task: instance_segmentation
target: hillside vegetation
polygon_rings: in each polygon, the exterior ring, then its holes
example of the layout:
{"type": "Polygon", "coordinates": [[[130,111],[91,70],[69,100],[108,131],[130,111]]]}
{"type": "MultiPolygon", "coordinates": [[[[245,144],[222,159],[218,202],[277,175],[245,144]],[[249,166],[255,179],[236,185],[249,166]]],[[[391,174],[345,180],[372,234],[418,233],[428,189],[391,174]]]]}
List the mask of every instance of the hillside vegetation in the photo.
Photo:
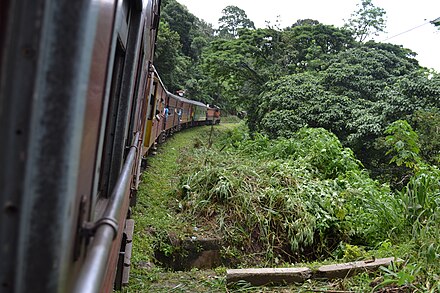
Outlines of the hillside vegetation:
{"type": "Polygon", "coordinates": [[[262,134],[251,139],[244,125],[239,127],[223,126],[215,128],[213,145],[209,147],[209,127],[179,134],[164,146],[158,155],[150,160],[134,215],[136,221],[135,252],[132,262],[135,269],[132,273],[131,288],[137,290],[156,290],[166,292],[169,286],[186,285],[182,292],[225,291],[224,268],[211,271],[172,274],[166,270],[150,267],[159,265],[154,258],[155,250],[170,255],[181,253],[172,244],[172,240],[214,235],[223,239],[222,255],[230,267],[296,266],[311,262],[340,262],[393,256],[405,260],[399,267],[386,268],[376,275],[363,275],[337,283],[307,283],[294,288],[350,289],[364,292],[393,284],[394,288],[435,292],[440,289],[438,260],[439,252],[439,169],[422,161],[415,149],[400,149],[396,142],[405,140],[410,146],[415,134],[406,122],[399,121],[387,130],[387,143],[394,164],[405,164],[415,173],[401,191],[393,191],[388,184],[373,180],[348,148],[343,147],[335,135],[321,128],[301,128],[292,138],[270,139],[262,134]],[[193,288],[200,286],[200,291],[193,288]]]}
{"type": "MultiPolygon", "coordinates": [[[[223,115],[239,113],[245,115],[244,124],[235,129],[224,129],[215,135],[215,143],[211,148],[204,139],[195,141],[173,161],[166,165],[174,175],[167,193],[170,201],[158,200],[164,206],[170,224],[154,227],[149,249],[172,250],[168,242],[169,232],[184,238],[193,234],[192,227],[205,227],[205,232],[221,236],[226,242],[223,255],[233,260],[229,266],[288,266],[301,262],[344,261],[384,256],[395,256],[405,260],[400,267],[384,268],[370,287],[371,276],[360,277],[345,287],[356,291],[377,290],[388,285],[410,292],[436,292],[440,290],[439,244],[440,188],[440,74],[420,66],[413,51],[396,45],[369,40],[373,33],[383,31],[385,11],[374,6],[370,0],[364,0],[345,26],[340,28],[309,19],[299,20],[285,29],[269,23],[266,28],[255,28],[242,9],[234,6],[225,8],[217,31],[174,0],[163,0],[156,65],[163,80],[170,90],[185,89],[186,97],[221,106],[223,115]],[[358,30],[362,23],[376,23],[365,30],[358,30]]],[[[217,285],[224,286],[221,275],[217,285]]]]}

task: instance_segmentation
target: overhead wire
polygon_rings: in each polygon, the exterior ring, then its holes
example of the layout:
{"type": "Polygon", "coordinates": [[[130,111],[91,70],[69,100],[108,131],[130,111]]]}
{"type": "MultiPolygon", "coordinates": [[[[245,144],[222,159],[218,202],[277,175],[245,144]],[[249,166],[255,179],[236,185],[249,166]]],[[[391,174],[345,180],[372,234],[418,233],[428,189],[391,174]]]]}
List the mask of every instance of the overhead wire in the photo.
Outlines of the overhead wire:
{"type": "Polygon", "coordinates": [[[409,29],[405,31],[392,36],[381,41],[383,42],[387,41],[398,36],[402,35],[419,28],[428,24],[432,22],[430,21],[426,21],[426,22],[422,24],[415,27],[409,29]]]}

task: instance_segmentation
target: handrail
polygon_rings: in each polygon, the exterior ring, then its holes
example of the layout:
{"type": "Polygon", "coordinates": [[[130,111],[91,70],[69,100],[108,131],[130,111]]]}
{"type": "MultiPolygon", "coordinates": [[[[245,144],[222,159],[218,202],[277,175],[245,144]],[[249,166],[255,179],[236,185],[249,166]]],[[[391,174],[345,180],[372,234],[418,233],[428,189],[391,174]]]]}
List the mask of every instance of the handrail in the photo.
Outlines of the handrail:
{"type": "Polygon", "coordinates": [[[121,210],[127,185],[131,183],[131,173],[135,160],[140,133],[137,132],[118,179],[112,193],[108,204],[102,218],[95,223],[96,230],[85,260],[75,283],[72,292],[78,293],[99,292],[102,285],[113,240],[116,238],[118,229],[118,216],[121,210]]]}

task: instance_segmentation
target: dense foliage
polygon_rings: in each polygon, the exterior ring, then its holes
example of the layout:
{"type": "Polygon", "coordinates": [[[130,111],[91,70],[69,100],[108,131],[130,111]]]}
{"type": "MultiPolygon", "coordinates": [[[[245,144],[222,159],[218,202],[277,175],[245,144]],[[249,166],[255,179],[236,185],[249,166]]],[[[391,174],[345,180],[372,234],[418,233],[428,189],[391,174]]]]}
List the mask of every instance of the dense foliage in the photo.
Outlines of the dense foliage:
{"type": "Polygon", "coordinates": [[[250,118],[255,120],[255,128],[274,137],[281,136],[287,137],[293,132],[305,125],[312,127],[322,127],[335,133],[346,146],[350,146],[364,163],[370,167],[374,160],[378,160],[384,155],[376,150],[378,141],[386,127],[391,123],[399,119],[410,119],[419,111],[433,115],[439,104],[440,92],[439,76],[425,71],[419,71],[413,60],[408,57],[399,57],[391,50],[397,47],[380,48],[378,44],[368,43],[364,46],[350,49],[338,54],[333,60],[332,64],[322,71],[313,73],[308,72],[286,76],[276,81],[267,84],[269,89],[260,95],[259,108],[250,118]]]}
{"type": "MultiPolygon", "coordinates": [[[[306,83],[319,85],[320,91],[327,97],[318,97],[311,92],[299,93],[303,97],[312,95],[319,101],[328,100],[327,104],[335,99],[335,104],[344,106],[340,112],[322,116],[320,109],[305,109],[300,111],[317,113],[300,125],[311,125],[334,131],[346,146],[353,147],[357,155],[366,147],[357,145],[357,141],[367,141],[371,144],[365,148],[373,154],[374,139],[392,122],[399,119],[407,119],[415,127],[413,115],[416,111],[434,112],[438,105],[439,78],[437,73],[428,71],[419,66],[414,52],[396,45],[371,42],[359,42],[354,39],[365,41],[366,37],[385,29],[385,11],[381,8],[374,6],[371,0],[361,0],[358,11],[354,12],[344,28],[338,28],[309,19],[300,20],[284,29],[274,26],[256,29],[243,10],[235,6],[226,7],[219,21],[219,30],[214,30],[211,25],[197,18],[175,0],[164,0],[162,4],[162,20],[157,49],[156,64],[160,74],[170,90],[185,89],[188,97],[219,105],[227,112],[248,111],[250,129],[268,131],[275,126],[269,124],[277,115],[276,111],[292,111],[280,104],[274,109],[263,109],[259,107],[262,103],[273,105],[280,91],[279,87],[285,88],[291,84],[290,80],[307,79],[306,83]],[[348,111],[350,116],[346,123],[334,116],[344,117],[348,111]]],[[[301,114],[292,116],[285,122],[287,115],[281,114],[283,121],[290,125],[298,125],[298,118],[303,119],[301,114]]],[[[308,108],[313,103],[307,99],[307,103],[294,102],[300,108],[308,108]]],[[[279,131],[285,134],[286,128],[279,131]]]]}
{"type": "Polygon", "coordinates": [[[394,255],[405,259],[407,264],[399,274],[387,270],[382,285],[390,283],[408,284],[423,291],[433,288],[440,289],[440,283],[435,278],[440,272],[436,263],[440,250],[440,242],[438,238],[440,214],[440,169],[424,161],[420,156],[419,137],[405,120],[394,122],[386,131],[386,145],[393,164],[406,166],[410,171],[407,182],[401,190],[393,191],[389,185],[373,180],[348,148],[344,148],[335,135],[321,128],[301,128],[290,138],[270,139],[266,136],[258,135],[251,139],[246,131],[238,129],[229,131],[214,148],[208,148],[201,143],[191,152],[180,158],[181,166],[180,189],[177,193],[182,213],[201,226],[209,226],[209,222],[216,223],[214,234],[221,235],[226,242],[224,254],[241,262],[244,255],[267,265],[274,265],[282,261],[296,262],[314,259],[322,260],[327,258],[353,260],[371,255],[394,255]]]}
{"type": "Polygon", "coordinates": [[[219,36],[229,38],[234,38],[238,37],[238,30],[241,28],[246,28],[255,29],[254,23],[250,20],[248,18],[245,11],[236,6],[227,6],[222,10],[223,16],[219,20],[220,25],[219,28],[219,36]]]}
{"type": "Polygon", "coordinates": [[[203,148],[195,156],[204,156],[205,160],[193,159],[194,164],[186,165],[181,182],[190,191],[183,194],[189,208],[197,215],[214,216],[221,224],[220,231],[234,247],[242,246],[244,250],[259,253],[268,252],[266,261],[271,262],[276,258],[289,258],[295,261],[319,257],[326,257],[342,242],[360,243],[373,245],[381,240],[386,239],[402,213],[402,208],[392,196],[388,187],[370,179],[350,150],[342,147],[336,136],[321,128],[302,128],[292,138],[272,140],[264,136],[258,136],[251,140],[232,139],[233,148],[221,153],[203,148]],[[202,160],[205,164],[199,165],[202,160]]]}
{"type": "Polygon", "coordinates": [[[198,66],[202,52],[212,39],[214,35],[214,30],[211,24],[199,19],[189,12],[186,7],[173,0],[165,0],[161,2],[161,19],[155,55],[155,65],[168,90],[172,92],[184,89],[191,98],[206,102],[212,102],[212,100],[204,94],[204,88],[208,83],[208,77],[203,76],[198,66]]]}

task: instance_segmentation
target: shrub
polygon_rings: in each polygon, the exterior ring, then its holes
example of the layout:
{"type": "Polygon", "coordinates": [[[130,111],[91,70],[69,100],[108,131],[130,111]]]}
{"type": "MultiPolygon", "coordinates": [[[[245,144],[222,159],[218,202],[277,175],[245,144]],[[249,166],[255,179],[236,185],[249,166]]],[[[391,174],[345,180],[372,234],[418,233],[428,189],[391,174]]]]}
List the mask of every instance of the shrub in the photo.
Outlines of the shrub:
{"type": "Polygon", "coordinates": [[[220,223],[219,232],[232,245],[245,250],[265,254],[266,260],[272,263],[279,255],[295,260],[328,256],[338,245],[340,241],[348,242],[352,241],[366,245],[372,245],[389,237],[401,216],[397,201],[390,192],[389,188],[371,179],[350,150],[342,147],[336,136],[323,129],[302,128],[289,139],[283,138],[272,140],[263,135],[256,134],[253,140],[243,135],[239,135],[243,140],[232,139],[230,147],[221,151],[201,149],[195,150],[192,156],[192,165],[184,168],[190,175],[181,176],[180,184],[190,190],[185,197],[187,210],[197,217],[220,223]]]}

